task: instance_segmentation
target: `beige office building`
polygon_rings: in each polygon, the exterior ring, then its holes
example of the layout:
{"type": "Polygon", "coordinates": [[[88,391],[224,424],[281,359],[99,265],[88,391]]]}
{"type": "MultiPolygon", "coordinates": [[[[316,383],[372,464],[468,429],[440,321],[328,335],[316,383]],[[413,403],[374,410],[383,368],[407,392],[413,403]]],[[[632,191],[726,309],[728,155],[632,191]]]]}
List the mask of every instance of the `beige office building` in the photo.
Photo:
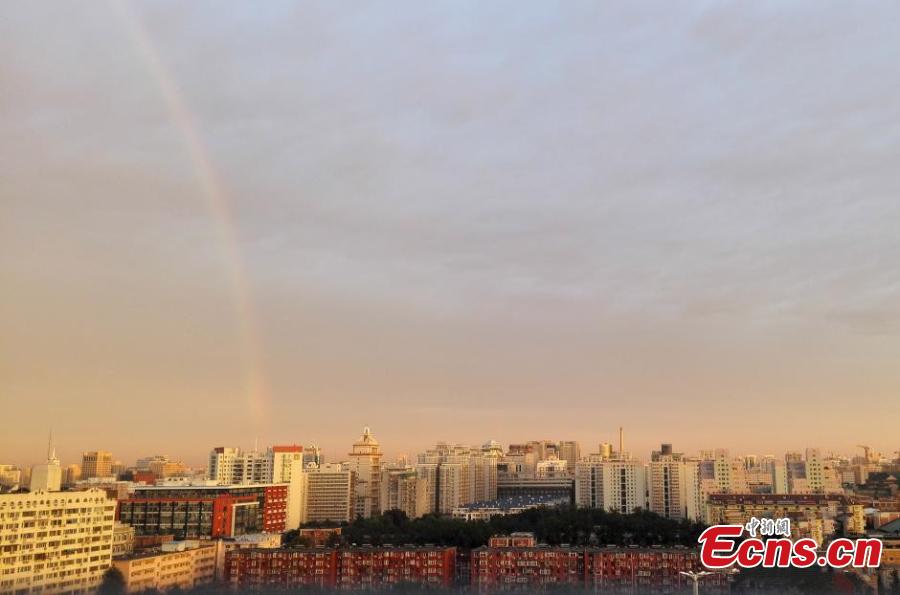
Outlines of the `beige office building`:
{"type": "Polygon", "coordinates": [[[112,474],[112,467],[114,462],[111,453],[106,451],[89,451],[82,454],[81,479],[87,479],[95,477],[110,477],[112,474]]]}
{"type": "Polygon", "coordinates": [[[162,591],[174,588],[187,589],[212,582],[215,577],[217,553],[218,549],[216,544],[202,544],[197,541],[165,542],[156,550],[140,552],[113,560],[113,565],[122,572],[127,592],[138,592],[152,589],[162,591]]]}
{"type": "Polygon", "coordinates": [[[340,464],[325,464],[317,468],[312,466],[306,471],[307,522],[320,522],[324,521],[337,523],[354,520],[357,516],[355,507],[357,501],[356,478],[355,474],[340,464]]]}
{"type": "Polygon", "coordinates": [[[0,593],[79,593],[90,592],[98,586],[104,573],[110,566],[112,555],[115,509],[116,503],[100,489],[71,492],[37,492],[0,495],[0,593]]]}
{"type": "Polygon", "coordinates": [[[381,461],[382,455],[379,444],[372,434],[369,428],[365,427],[362,435],[358,441],[354,443],[350,453],[349,470],[355,473],[356,479],[356,497],[355,510],[357,515],[367,518],[381,514],[381,461]]]}
{"type": "Polygon", "coordinates": [[[428,480],[419,476],[415,467],[404,465],[385,467],[382,471],[382,479],[381,488],[382,492],[381,501],[383,510],[401,510],[410,518],[417,518],[432,511],[429,499],[428,480]]]}

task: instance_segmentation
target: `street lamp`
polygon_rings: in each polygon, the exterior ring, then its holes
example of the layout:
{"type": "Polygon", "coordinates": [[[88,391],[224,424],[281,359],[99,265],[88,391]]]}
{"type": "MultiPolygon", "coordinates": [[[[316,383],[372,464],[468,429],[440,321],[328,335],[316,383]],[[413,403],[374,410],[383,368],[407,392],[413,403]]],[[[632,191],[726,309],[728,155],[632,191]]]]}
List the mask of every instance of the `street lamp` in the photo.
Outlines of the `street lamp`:
{"type": "Polygon", "coordinates": [[[704,577],[713,574],[713,573],[706,571],[695,572],[693,571],[680,571],[680,574],[689,577],[693,582],[693,595],[699,595],[699,580],[704,577]]]}
{"type": "Polygon", "coordinates": [[[714,572],[704,571],[697,572],[691,571],[680,571],[680,574],[689,577],[693,582],[693,595],[699,595],[699,581],[700,579],[713,574],[736,574],[740,571],[734,567],[718,573],[714,572]]]}

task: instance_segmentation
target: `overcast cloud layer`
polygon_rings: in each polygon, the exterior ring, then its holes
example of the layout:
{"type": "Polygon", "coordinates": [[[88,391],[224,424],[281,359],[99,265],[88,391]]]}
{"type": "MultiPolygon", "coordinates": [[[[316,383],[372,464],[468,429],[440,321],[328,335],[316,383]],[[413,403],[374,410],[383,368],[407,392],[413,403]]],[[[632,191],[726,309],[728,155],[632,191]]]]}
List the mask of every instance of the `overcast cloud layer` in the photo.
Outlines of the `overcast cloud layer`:
{"type": "Polygon", "coordinates": [[[64,458],[73,462],[81,450],[108,448],[127,461],[160,450],[198,463],[213,445],[319,441],[337,459],[367,424],[390,453],[415,452],[434,441],[580,439],[587,451],[625,424],[630,447],[642,456],[661,440],[687,451],[721,446],[760,454],[812,446],[849,451],[858,442],[893,452],[900,418],[900,87],[900,8],[890,3],[323,2],[319,3],[4,3],[0,10],[0,395],[4,416],[0,462],[38,461],[48,426],[54,425],[64,458]],[[166,83],[177,89],[226,191],[236,246],[223,245],[222,223],[208,207],[183,134],[164,99],[166,83]],[[230,273],[243,269],[260,339],[258,357],[267,383],[255,418],[244,390],[242,338],[230,273]],[[161,82],[134,36],[142,29],[169,78],[161,82]]]}

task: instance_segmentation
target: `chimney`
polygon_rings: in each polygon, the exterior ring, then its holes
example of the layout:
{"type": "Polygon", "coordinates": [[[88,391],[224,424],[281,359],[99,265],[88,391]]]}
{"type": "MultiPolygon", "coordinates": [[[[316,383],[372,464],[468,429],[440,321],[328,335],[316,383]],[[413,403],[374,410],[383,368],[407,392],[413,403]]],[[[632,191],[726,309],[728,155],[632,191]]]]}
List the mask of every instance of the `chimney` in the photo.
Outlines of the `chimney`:
{"type": "Polygon", "coordinates": [[[619,431],[619,455],[620,457],[624,457],[624,434],[623,427],[620,426],[619,431]]]}

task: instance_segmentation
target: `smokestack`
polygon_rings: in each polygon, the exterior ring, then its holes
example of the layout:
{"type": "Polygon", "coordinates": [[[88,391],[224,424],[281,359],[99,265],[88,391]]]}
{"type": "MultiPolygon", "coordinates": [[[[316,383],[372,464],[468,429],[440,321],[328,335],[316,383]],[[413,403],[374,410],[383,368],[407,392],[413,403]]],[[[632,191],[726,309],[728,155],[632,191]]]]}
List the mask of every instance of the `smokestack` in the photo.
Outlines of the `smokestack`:
{"type": "Polygon", "coordinates": [[[622,457],[624,456],[624,434],[623,427],[620,426],[619,431],[619,456],[622,457]]]}

